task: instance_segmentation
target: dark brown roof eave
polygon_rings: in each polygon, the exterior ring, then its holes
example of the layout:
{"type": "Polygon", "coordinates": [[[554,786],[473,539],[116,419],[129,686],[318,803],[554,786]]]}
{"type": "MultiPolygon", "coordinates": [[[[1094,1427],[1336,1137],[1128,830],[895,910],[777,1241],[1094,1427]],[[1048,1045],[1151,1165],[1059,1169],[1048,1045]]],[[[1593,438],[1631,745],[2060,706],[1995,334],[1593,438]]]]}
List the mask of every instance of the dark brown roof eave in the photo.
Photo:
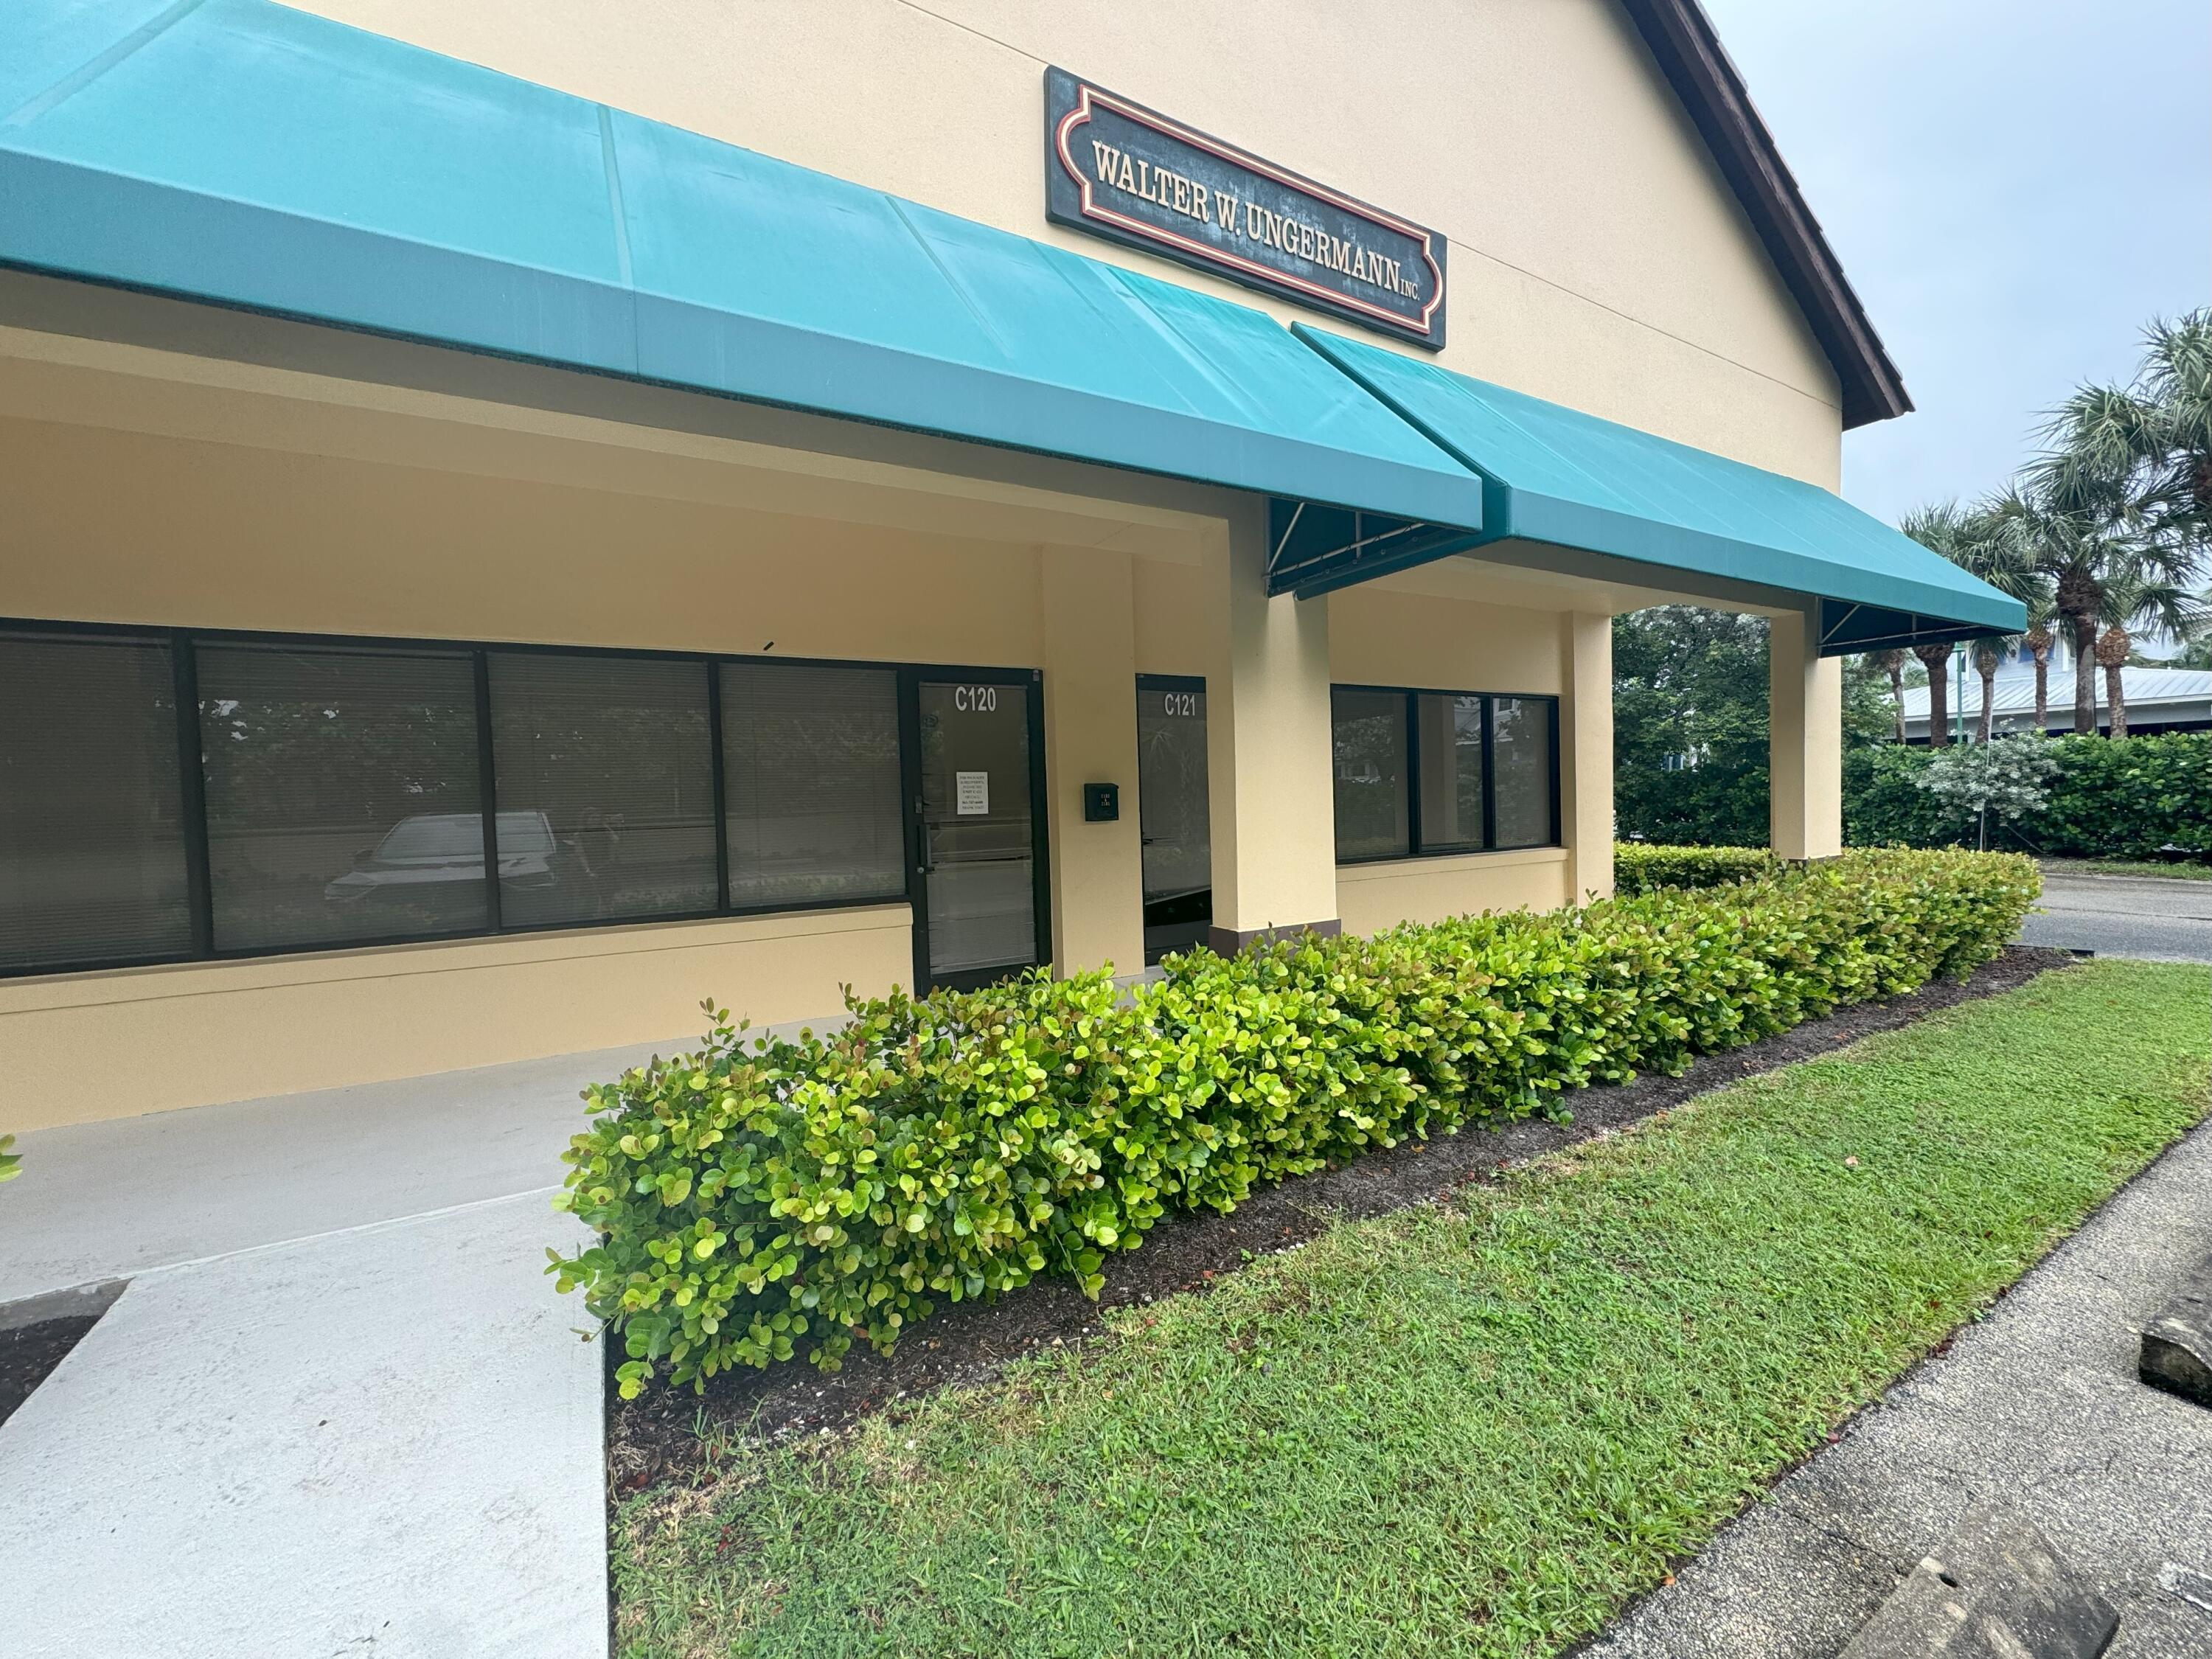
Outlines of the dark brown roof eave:
{"type": "Polygon", "coordinates": [[[1876,332],[1698,0],[1621,0],[1624,6],[1706,144],[1837,372],[1841,392],[1842,424],[1846,429],[1909,413],[1914,405],[1876,332]]]}

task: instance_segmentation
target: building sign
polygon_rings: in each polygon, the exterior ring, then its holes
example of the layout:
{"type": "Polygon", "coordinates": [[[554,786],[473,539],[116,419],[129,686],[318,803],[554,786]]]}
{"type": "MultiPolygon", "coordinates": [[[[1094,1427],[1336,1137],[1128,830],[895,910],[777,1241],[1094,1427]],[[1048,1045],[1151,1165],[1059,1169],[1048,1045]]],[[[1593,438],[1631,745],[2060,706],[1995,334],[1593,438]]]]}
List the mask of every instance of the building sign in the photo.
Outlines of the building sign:
{"type": "Polygon", "coordinates": [[[1329,189],[1054,68],[1046,71],[1048,217],[1052,221],[1157,253],[1434,349],[1444,344],[1445,244],[1442,235],[1329,189]]]}

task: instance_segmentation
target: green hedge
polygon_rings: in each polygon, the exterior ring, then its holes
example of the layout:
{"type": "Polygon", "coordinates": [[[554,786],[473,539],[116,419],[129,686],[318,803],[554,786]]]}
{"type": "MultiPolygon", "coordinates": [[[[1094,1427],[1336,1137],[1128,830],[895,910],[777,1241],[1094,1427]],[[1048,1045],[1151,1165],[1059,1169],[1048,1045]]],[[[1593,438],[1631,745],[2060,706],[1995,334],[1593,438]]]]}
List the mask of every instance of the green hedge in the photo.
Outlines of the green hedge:
{"type": "MultiPolygon", "coordinates": [[[[2170,733],[2117,740],[2074,734],[2052,740],[2051,751],[2060,764],[2045,809],[2023,820],[2008,839],[2057,857],[2148,857],[2170,846],[2212,857],[2212,733],[2170,733]]],[[[1965,832],[1946,823],[1915,780],[1929,763],[1929,750],[1887,745],[1850,752],[1844,763],[1844,796],[1846,838],[1854,845],[1939,846],[1960,840],[1965,832]]]]}
{"type": "Polygon", "coordinates": [[[1628,896],[1665,888],[1699,889],[1766,875],[1777,869],[1776,858],[1765,848],[1723,846],[1681,846],[1624,842],[1614,845],[1615,892],[1628,896]]]}
{"type": "Polygon", "coordinates": [[[1232,1210],[1253,1188],[1416,1135],[1559,1109],[1562,1091],[1663,1069],[1789,1028],[1832,1008],[1967,971],[2002,948],[2039,890],[2034,866],[2018,856],[1897,851],[1860,854],[1701,891],[1668,890],[1545,915],[1486,915],[1364,938],[1298,939],[1224,959],[1199,951],[1170,960],[1163,981],[1119,997],[1106,969],[1057,981],[1037,976],[977,992],[852,1001],[846,1029],[795,1040],[749,1039],[720,1013],[700,1052],[659,1061],[585,1091],[596,1120],[572,1145],[561,1200],[599,1237],[550,1268],[621,1335],[629,1358],[617,1372],[626,1398],[662,1371],[679,1383],[807,1352],[828,1368],[860,1337],[886,1351],[937,1303],[996,1295],[1046,1271],[1073,1275],[1096,1295],[1110,1252],[1132,1249],[1169,1208],[1232,1210]]]}
{"type": "Polygon", "coordinates": [[[2123,741],[2083,736],[2061,738],[2055,745],[2061,769],[2046,809],[2021,826],[2045,853],[2075,856],[2147,856],[2170,844],[2201,854],[2212,854],[2212,733],[2173,733],[2128,738],[2123,741]]]}

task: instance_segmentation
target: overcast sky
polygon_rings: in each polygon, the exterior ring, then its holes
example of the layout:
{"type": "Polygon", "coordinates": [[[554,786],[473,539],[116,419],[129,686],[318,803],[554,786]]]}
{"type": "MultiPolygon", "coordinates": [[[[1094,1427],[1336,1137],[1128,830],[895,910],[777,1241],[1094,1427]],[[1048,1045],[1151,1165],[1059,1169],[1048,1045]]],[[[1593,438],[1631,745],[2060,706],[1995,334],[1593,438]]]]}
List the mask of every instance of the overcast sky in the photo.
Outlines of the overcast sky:
{"type": "Polygon", "coordinates": [[[2137,335],[2146,319],[2212,301],[2212,6],[2204,0],[1704,0],[1719,33],[1904,376],[1917,412],[1844,435],[1844,494],[1887,520],[1923,501],[1976,495],[2002,483],[2029,449],[2039,416],[2083,379],[2125,379],[2138,362],[2137,335]]]}

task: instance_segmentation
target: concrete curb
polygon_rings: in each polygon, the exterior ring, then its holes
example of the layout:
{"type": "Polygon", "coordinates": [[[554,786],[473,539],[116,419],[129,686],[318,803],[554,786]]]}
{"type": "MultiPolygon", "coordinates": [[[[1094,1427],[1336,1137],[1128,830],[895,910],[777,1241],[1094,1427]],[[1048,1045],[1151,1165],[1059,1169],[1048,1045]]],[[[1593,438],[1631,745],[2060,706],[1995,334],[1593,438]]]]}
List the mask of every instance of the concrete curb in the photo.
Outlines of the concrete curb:
{"type": "Polygon", "coordinates": [[[2142,1382],[2212,1409],[2212,1257],[2200,1261],[2172,1297],[2142,1332],[2138,1373],[2142,1382]]]}

